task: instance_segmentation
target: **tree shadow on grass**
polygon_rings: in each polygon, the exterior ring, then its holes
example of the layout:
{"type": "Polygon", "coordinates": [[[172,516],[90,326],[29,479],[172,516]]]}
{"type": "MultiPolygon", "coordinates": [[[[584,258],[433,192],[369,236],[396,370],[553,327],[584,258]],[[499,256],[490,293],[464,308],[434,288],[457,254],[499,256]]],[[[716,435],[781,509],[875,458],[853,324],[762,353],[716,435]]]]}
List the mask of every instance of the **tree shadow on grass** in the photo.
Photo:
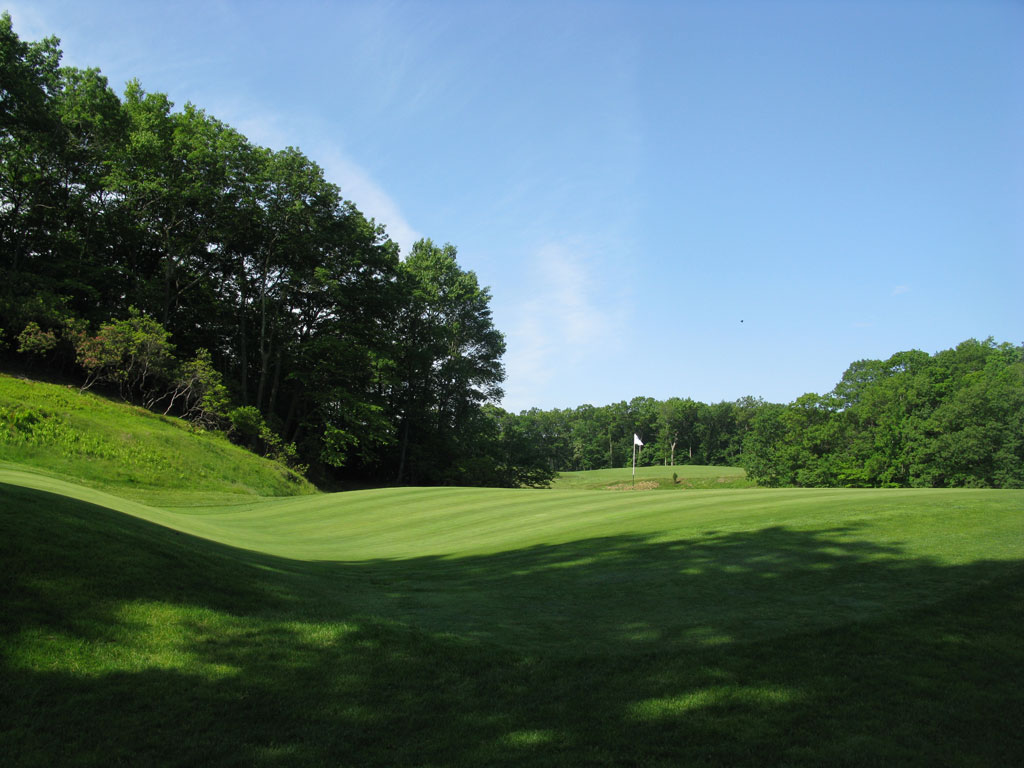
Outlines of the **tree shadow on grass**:
{"type": "Polygon", "coordinates": [[[0,485],[0,546],[3,602],[0,748],[10,764],[431,765],[816,765],[825,764],[1008,765],[1022,762],[1024,591],[1020,561],[944,566],[868,540],[853,527],[808,531],[781,527],[668,541],[630,536],[595,539],[470,558],[310,564],[244,551],[180,534],[106,509],[27,489],[0,485]]]}

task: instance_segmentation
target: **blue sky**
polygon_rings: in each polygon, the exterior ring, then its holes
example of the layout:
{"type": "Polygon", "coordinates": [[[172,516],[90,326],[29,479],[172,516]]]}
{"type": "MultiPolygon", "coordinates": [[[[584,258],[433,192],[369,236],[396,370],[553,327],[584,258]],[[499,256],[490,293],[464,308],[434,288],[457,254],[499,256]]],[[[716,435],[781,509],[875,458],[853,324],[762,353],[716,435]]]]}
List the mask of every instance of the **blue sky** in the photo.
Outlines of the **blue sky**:
{"type": "Polygon", "coordinates": [[[505,406],[512,410],[601,405],[642,395],[717,401],[752,395],[779,402],[832,388],[850,362],[915,348],[934,353],[972,337],[1024,343],[1024,2],[975,0],[686,2],[196,2],[4,0],[21,38],[60,37],[67,64],[99,67],[119,93],[130,77],[184,105],[188,100],[267,147],[297,146],[407,250],[419,236],[457,245],[460,263],[491,288],[495,322],[507,337],[505,406]]]}

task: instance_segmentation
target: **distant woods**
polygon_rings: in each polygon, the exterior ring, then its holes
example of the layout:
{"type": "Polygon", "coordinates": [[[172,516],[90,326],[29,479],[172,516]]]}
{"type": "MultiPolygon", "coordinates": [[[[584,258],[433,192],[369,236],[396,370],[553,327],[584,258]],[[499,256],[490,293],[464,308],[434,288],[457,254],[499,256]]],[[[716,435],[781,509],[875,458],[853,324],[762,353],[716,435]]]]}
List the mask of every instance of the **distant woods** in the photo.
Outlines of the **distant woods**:
{"type": "Polygon", "coordinates": [[[955,348],[932,355],[919,351],[900,352],[885,360],[862,360],[851,364],[831,393],[805,394],[786,406],[749,398],[709,405],[680,397],[661,401],[643,397],[603,407],[583,406],[574,409],[525,412],[519,416],[520,427],[545,449],[547,462],[561,470],[629,466],[634,432],[646,443],[639,455],[640,465],[697,463],[741,465],[759,485],[822,487],[1024,487],[1024,347],[989,340],[967,340],[955,348]]]}
{"type": "Polygon", "coordinates": [[[420,240],[403,259],[382,225],[367,219],[298,149],[266,150],[192,104],[176,112],[168,97],[131,82],[118,97],[98,70],[61,67],[58,41],[21,42],[5,13],[0,19],[0,350],[5,365],[63,377],[208,428],[224,429],[238,442],[327,482],[542,486],[556,471],[628,465],[634,431],[645,441],[641,464],[741,464],[762,485],[961,486],[1024,486],[1024,365],[1021,346],[970,341],[935,355],[907,351],[885,361],[854,362],[833,392],[779,405],[749,398],[710,405],[678,398],[510,414],[496,406],[502,397],[504,338],[492,322],[489,291],[457,263],[456,247],[420,240]]]}

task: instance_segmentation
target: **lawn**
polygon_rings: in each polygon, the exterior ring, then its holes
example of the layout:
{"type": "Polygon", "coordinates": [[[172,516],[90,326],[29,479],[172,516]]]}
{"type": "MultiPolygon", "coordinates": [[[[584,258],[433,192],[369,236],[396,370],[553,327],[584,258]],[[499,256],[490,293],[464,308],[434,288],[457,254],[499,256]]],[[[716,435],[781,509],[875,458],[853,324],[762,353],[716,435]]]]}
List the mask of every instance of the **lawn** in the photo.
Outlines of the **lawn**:
{"type": "Polygon", "coordinates": [[[682,465],[668,466],[659,465],[636,468],[634,476],[632,467],[580,471],[560,473],[550,487],[558,489],[615,490],[655,490],[730,489],[755,487],[755,483],[747,479],[745,471],[739,467],[694,465],[682,465]]]}
{"type": "Polygon", "coordinates": [[[11,465],[0,469],[0,594],[3,598],[0,750],[9,764],[505,766],[520,765],[1012,765],[1024,761],[1024,492],[972,490],[690,490],[678,493],[611,493],[596,490],[386,489],[280,498],[191,498],[191,506],[167,504],[163,489],[131,500],[11,465]]]}

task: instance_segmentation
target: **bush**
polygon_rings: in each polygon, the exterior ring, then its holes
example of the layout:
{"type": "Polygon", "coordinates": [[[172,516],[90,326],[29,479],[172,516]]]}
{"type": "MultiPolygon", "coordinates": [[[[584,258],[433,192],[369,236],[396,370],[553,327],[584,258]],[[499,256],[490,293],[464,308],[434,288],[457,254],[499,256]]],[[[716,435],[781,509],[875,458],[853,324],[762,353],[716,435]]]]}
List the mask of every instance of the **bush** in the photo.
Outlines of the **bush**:
{"type": "Polygon", "coordinates": [[[173,387],[165,396],[170,398],[163,415],[168,415],[177,403],[184,418],[202,427],[214,427],[223,419],[228,401],[228,395],[220,373],[214,368],[210,354],[206,349],[200,349],[194,359],[183,364],[179,368],[174,380],[173,387]]]}
{"type": "Polygon", "coordinates": [[[57,339],[54,331],[43,331],[35,321],[30,321],[17,338],[19,344],[18,353],[43,356],[52,351],[57,346],[57,339]]]}
{"type": "Polygon", "coordinates": [[[231,425],[227,436],[238,444],[275,461],[300,475],[304,475],[308,467],[297,463],[298,455],[295,443],[285,443],[281,437],[268,426],[258,408],[251,406],[241,406],[231,411],[226,415],[231,425]]]}
{"type": "Polygon", "coordinates": [[[166,395],[174,366],[173,345],[169,342],[170,333],[153,318],[132,307],[127,320],[113,320],[103,324],[96,336],[89,336],[81,321],[69,320],[66,324],[66,335],[74,346],[77,362],[86,370],[86,379],[81,388],[83,392],[97,382],[117,383],[122,397],[129,401],[139,397],[144,407],[151,408],[166,395]]]}

